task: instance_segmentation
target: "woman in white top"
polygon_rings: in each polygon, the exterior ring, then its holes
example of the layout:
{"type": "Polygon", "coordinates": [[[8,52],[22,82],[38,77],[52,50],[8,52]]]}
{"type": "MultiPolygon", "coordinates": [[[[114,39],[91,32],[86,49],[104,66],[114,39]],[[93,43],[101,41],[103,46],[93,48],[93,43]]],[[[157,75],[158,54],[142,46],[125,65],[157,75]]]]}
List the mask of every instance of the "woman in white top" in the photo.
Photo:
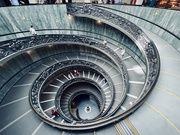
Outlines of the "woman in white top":
{"type": "Polygon", "coordinates": [[[120,54],[120,58],[122,61],[122,58],[124,55],[126,51],[125,47],[124,49],[122,49],[120,54]]]}
{"type": "Polygon", "coordinates": [[[107,41],[105,39],[103,42],[104,45],[107,45],[107,41]]]}
{"type": "Polygon", "coordinates": [[[33,36],[38,34],[36,32],[32,25],[31,24],[31,28],[29,30],[30,32],[33,36]]]}
{"type": "Polygon", "coordinates": [[[122,51],[121,49],[121,54],[123,57],[126,51],[125,47],[122,51]]]}

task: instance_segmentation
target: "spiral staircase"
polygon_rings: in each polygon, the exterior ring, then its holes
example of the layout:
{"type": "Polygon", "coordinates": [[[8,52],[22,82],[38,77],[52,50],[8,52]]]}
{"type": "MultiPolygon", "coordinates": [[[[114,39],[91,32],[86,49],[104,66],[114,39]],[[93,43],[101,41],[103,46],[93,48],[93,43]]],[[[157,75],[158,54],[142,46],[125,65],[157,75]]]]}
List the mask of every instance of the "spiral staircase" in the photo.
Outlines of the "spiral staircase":
{"type": "MultiPolygon", "coordinates": [[[[36,36],[28,36],[28,31],[6,34],[2,35],[1,46],[1,94],[0,115],[1,119],[0,128],[0,134],[4,135],[15,134],[29,135],[42,134],[57,134],[68,135],[79,134],[86,135],[91,134],[95,135],[108,134],[123,134],[128,135],[135,134],[150,134],[150,131],[145,133],[141,120],[138,125],[139,116],[138,111],[143,117],[141,108],[146,104],[152,108],[151,104],[145,102],[150,95],[156,84],[160,73],[160,65],[159,46],[156,46],[158,42],[163,43],[163,40],[155,36],[151,32],[139,27],[130,21],[124,18],[105,7],[96,5],[84,4],[72,4],[68,5],[57,5],[51,6],[59,11],[60,17],[65,18],[61,23],[61,27],[70,18],[77,17],[61,30],[52,28],[36,30],[40,33],[36,36]],[[59,116],[53,116],[51,112],[57,108],[59,116]],[[122,58],[121,54],[121,50],[126,47],[126,53],[122,58]],[[100,30],[95,32],[89,28],[93,22],[92,28],[100,30]],[[108,39],[108,43],[104,46],[103,42],[104,38],[108,39]],[[116,33],[116,38],[110,36],[111,32],[116,33]],[[95,20],[99,20],[102,24],[95,24],[95,20]],[[79,74],[75,74],[73,70],[77,70],[79,74]],[[14,39],[14,34],[18,37],[14,39]],[[86,22],[87,26],[83,23],[86,22]]],[[[48,5],[43,5],[42,8],[49,8],[48,5]]],[[[37,14],[43,14],[41,8],[37,14]]],[[[57,25],[60,21],[56,15],[57,25]]],[[[178,127],[173,133],[178,132],[178,127]]],[[[43,25],[48,26],[45,21],[43,25]]],[[[21,10],[27,7],[20,7],[21,10]]],[[[30,9],[34,9],[33,5],[30,9]]]]}

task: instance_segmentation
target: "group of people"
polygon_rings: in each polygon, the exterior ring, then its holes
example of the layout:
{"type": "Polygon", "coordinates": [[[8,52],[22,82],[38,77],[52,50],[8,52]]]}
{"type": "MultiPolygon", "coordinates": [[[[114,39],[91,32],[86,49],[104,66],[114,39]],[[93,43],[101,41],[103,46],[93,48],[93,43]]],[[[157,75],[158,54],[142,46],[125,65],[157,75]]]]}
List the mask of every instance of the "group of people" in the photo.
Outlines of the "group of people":
{"type": "Polygon", "coordinates": [[[105,1],[101,0],[93,0],[92,3],[96,4],[100,3],[98,4],[115,4],[115,0],[103,0],[105,1]]]}
{"type": "MultiPolygon", "coordinates": [[[[64,0],[37,0],[37,4],[49,4],[64,3],[72,3],[72,0],[66,0],[68,1],[64,0]]],[[[11,6],[9,5],[13,6],[26,5],[33,4],[35,3],[30,3],[30,0],[9,0],[8,6],[11,6]]]]}

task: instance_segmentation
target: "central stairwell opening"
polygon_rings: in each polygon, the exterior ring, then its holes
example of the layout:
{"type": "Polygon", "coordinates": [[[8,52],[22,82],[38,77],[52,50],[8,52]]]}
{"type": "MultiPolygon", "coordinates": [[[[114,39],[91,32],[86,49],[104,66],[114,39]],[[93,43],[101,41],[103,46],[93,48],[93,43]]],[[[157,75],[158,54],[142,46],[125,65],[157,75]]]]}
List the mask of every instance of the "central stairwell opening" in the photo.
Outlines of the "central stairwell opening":
{"type": "Polygon", "coordinates": [[[77,117],[82,120],[89,120],[94,118],[98,116],[100,112],[100,109],[97,101],[93,95],[87,93],[85,94],[86,93],[78,95],[74,98],[71,104],[71,112],[77,117]]]}

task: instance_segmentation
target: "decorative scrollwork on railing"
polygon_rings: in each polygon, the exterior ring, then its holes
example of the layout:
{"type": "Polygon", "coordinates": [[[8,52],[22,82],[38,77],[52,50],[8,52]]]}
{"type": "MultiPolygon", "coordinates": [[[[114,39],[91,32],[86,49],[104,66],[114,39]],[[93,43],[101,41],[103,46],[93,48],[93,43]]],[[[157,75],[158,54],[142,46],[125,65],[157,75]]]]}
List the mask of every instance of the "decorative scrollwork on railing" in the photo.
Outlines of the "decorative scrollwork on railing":
{"type": "MultiPolygon", "coordinates": [[[[103,44],[104,43],[99,42],[96,40],[84,36],[72,35],[57,34],[55,34],[50,35],[36,35],[38,36],[20,38],[15,40],[12,40],[1,42],[0,49],[0,62],[3,58],[4,59],[10,55],[11,54],[15,54],[19,52],[19,51],[23,51],[25,49],[31,48],[33,47],[40,46],[44,45],[57,43],[62,44],[69,44],[67,43],[76,44],[80,44],[84,45],[98,49],[107,55],[110,55],[107,57],[110,57],[118,66],[120,70],[121,71],[122,71],[123,67],[125,70],[125,68],[120,59],[118,55],[112,50],[108,47],[103,44]],[[15,44],[17,45],[12,45],[15,44]]],[[[124,88],[126,92],[128,88],[128,81],[125,81],[124,79],[124,88]]],[[[128,78],[127,71],[123,70],[123,71],[125,71],[120,73],[124,76],[127,76],[128,78]]],[[[126,79],[128,79],[127,77],[126,79]]]]}
{"type": "Polygon", "coordinates": [[[14,54],[20,51],[24,51],[22,50],[25,49],[31,48],[36,46],[40,46],[45,44],[62,43],[76,43],[86,45],[90,45],[99,48],[99,49],[104,51],[108,54],[109,54],[114,57],[113,58],[117,59],[116,61],[120,64],[121,62],[116,53],[114,52],[109,48],[103,44],[94,39],[83,36],[73,35],[55,35],[51,34],[53,35],[39,35],[31,37],[17,38],[19,39],[6,41],[0,43],[0,61],[5,58],[9,56],[9,55],[14,53],[14,54]]]}
{"type": "Polygon", "coordinates": [[[11,40],[11,42],[6,42],[6,43],[1,46],[3,47],[0,47],[0,59],[4,57],[7,57],[9,55],[24,49],[24,44],[25,40],[21,39],[23,40],[11,40]]]}
{"type": "MultiPolygon", "coordinates": [[[[92,69],[99,73],[107,80],[110,91],[112,91],[112,99],[114,96],[114,87],[111,79],[109,75],[102,69],[98,66],[93,63],[81,60],[67,60],[69,61],[65,61],[57,63],[51,66],[41,73],[37,79],[35,81],[31,89],[30,94],[30,102],[33,109],[40,115],[46,118],[48,118],[48,117],[43,111],[39,102],[39,98],[41,90],[41,89],[49,77],[55,73],[60,71],[62,69],[67,67],[68,66],[72,66],[70,67],[76,66],[80,67],[81,66],[83,67],[92,69]]],[[[68,85],[68,83],[66,84],[65,82],[64,87],[67,85],[68,85]]],[[[109,107],[111,107],[110,105],[109,107]]]]}
{"type": "Polygon", "coordinates": [[[148,93],[151,87],[153,86],[157,79],[159,74],[160,64],[160,60],[158,52],[154,44],[146,35],[140,28],[130,21],[116,14],[106,10],[104,7],[104,10],[102,6],[101,8],[91,5],[93,4],[68,4],[67,7],[67,12],[75,16],[86,17],[94,19],[100,20],[103,22],[107,23],[123,32],[133,40],[137,45],[145,56],[146,58],[146,62],[148,66],[147,70],[147,77],[144,88],[143,92],[142,93],[141,92],[142,96],[148,93]]]}
{"type": "Polygon", "coordinates": [[[123,30],[130,34],[132,36],[133,36],[137,41],[142,32],[142,30],[134,24],[128,20],[118,15],[101,8],[97,8],[96,6],[92,6],[91,4],[73,4],[68,4],[67,7],[67,12],[70,14],[80,16],[85,16],[87,17],[100,19],[119,27],[123,30]]]}

